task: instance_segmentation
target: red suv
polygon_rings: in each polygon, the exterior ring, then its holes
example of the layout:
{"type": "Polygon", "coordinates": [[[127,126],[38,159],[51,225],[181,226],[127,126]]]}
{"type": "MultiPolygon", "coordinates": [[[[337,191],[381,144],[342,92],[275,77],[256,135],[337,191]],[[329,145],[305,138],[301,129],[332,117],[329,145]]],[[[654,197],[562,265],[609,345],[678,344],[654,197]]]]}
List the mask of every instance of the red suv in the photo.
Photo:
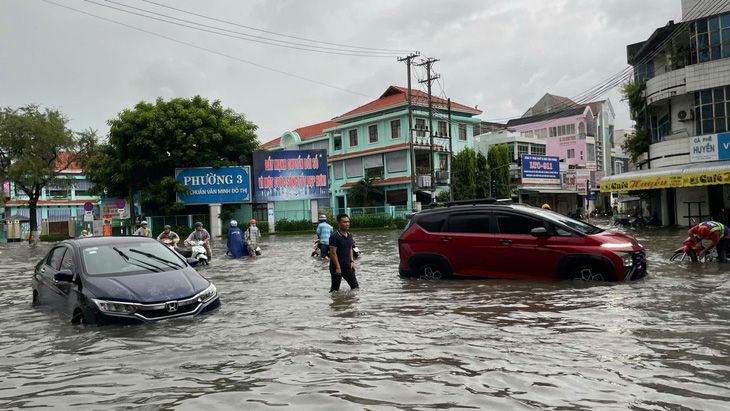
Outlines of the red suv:
{"type": "Polygon", "coordinates": [[[520,204],[474,204],[432,209],[419,212],[413,216],[399,239],[400,271],[401,276],[414,276],[426,278],[445,278],[451,276],[537,279],[572,279],[618,281],[636,280],[646,275],[645,249],[631,236],[607,231],[587,223],[573,219],[552,211],[520,204]]]}

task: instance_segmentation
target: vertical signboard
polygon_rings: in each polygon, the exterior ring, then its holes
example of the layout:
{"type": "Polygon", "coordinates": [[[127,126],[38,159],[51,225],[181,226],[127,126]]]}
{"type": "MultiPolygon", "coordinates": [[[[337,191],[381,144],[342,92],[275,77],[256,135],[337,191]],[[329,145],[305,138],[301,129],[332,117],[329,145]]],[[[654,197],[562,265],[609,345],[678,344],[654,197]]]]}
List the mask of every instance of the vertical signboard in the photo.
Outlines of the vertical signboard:
{"type": "Polygon", "coordinates": [[[257,202],[266,202],[296,200],[306,200],[328,198],[329,194],[326,150],[286,150],[284,151],[255,151],[253,169],[254,195],[257,202]]]}

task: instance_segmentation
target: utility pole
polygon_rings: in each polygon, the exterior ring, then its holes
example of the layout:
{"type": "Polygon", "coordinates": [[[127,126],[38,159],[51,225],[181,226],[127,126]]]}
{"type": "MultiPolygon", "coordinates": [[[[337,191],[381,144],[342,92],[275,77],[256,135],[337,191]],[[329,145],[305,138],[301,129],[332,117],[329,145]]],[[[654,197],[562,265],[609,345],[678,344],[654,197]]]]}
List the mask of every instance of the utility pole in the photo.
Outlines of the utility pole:
{"type": "Polygon", "coordinates": [[[415,159],[413,140],[412,100],[411,85],[411,60],[421,55],[417,52],[402,58],[398,58],[398,61],[405,61],[407,68],[407,84],[408,92],[407,96],[408,100],[408,129],[409,151],[411,174],[411,195],[412,211],[415,211],[416,193],[416,182],[415,159]]]}
{"type": "Polygon", "coordinates": [[[454,201],[453,192],[453,186],[452,165],[454,153],[453,152],[453,147],[451,117],[451,101],[449,97],[447,101],[448,119],[448,126],[447,135],[449,143],[448,159],[449,185],[450,201],[454,201]]]}
{"type": "Polygon", "coordinates": [[[434,144],[433,121],[432,98],[432,92],[431,90],[433,81],[440,77],[438,74],[432,77],[431,70],[432,64],[440,60],[429,58],[418,65],[420,66],[425,65],[427,70],[427,78],[418,82],[423,83],[427,83],[428,91],[429,124],[427,128],[430,135],[430,148],[431,182],[431,189],[435,191],[435,181],[434,170],[435,166],[434,153],[434,144]]]}

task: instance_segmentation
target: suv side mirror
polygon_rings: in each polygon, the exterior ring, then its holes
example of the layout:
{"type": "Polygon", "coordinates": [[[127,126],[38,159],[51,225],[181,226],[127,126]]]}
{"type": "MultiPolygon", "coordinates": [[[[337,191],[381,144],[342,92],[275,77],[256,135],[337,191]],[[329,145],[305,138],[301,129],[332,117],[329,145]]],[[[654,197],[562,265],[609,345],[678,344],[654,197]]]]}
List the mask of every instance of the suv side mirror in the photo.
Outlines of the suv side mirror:
{"type": "Polygon", "coordinates": [[[57,282],[72,282],[74,277],[73,273],[69,270],[65,269],[58,272],[54,275],[54,281],[57,282]]]}
{"type": "Polygon", "coordinates": [[[534,237],[549,237],[550,235],[546,229],[547,228],[541,227],[536,227],[532,229],[531,228],[530,235],[534,237]]]}
{"type": "Polygon", "coordinates": [[[200,260],[192,258],[187,258],[186,260],[189,266],[194,267],[198,266],[200,260]]]}

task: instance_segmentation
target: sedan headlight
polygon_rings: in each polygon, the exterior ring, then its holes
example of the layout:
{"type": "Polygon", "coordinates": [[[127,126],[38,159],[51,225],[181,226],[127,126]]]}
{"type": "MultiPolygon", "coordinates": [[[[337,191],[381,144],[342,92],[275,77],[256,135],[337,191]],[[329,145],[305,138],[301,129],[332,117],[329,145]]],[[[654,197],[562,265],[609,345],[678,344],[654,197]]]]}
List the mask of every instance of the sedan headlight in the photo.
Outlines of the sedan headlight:
{"type": "Polygon", "coordinates": [[[621,257],[623,264],[624,267],[630,267],[634,265],[634,262],[633,253],[616,253],[621,257]]]}
{"type": "Polygon", "coordinates": [[[137,308],[135,304],[104,300],[92,299],[100,311],[110,313],[132,314],[136,312],[137,308]]]}
{"type": "Polygon", "coordinates": [[[201,303],[207,302],[208,301],[212,299],[217,295],[217,291],[215,286],[213,284],[209,284],[211,285],[205,290],[199,294],[198,295],[197,301],[201,303]]]}

